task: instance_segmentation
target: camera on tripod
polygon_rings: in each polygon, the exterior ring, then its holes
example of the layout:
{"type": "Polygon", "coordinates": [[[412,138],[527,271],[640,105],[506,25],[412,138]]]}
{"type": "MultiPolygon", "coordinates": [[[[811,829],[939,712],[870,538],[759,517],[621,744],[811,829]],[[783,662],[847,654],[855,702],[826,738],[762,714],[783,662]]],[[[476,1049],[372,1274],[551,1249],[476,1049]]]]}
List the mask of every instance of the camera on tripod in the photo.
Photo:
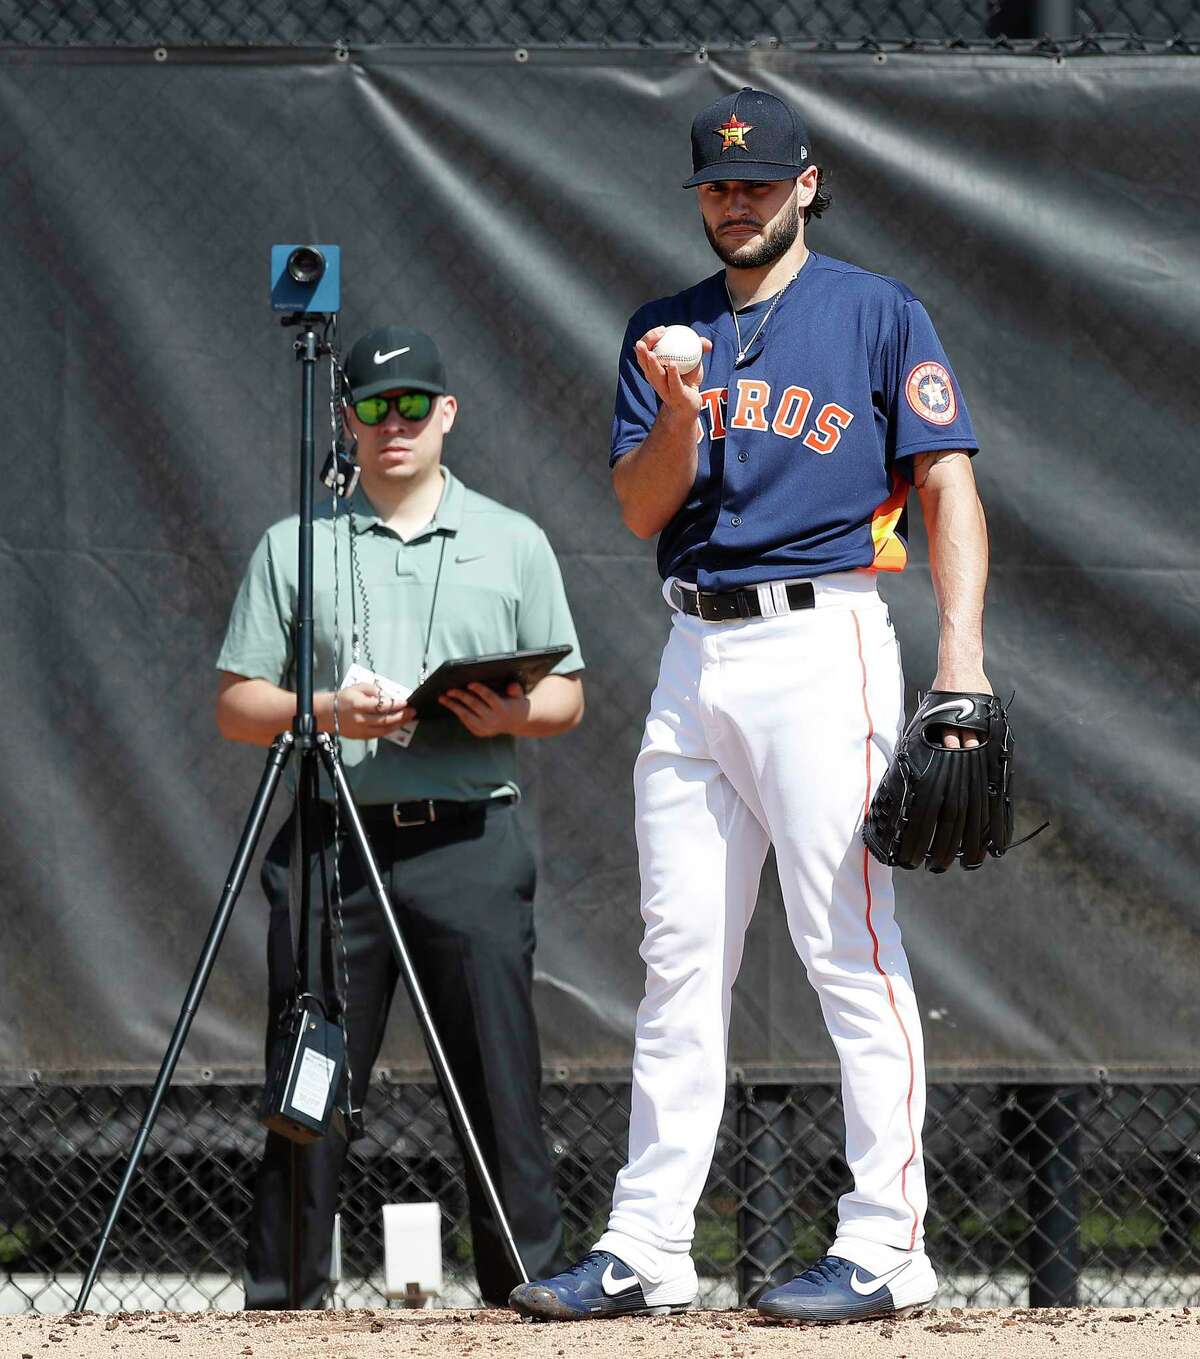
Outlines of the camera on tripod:
{"type": "Polygon", "coordinates": [[[340,247],[336,245],[278,244],[271,247],[271,302],[273,310],[288,313],[319,315],[331,315],[340,311],[340,247]]]}
{"type": "MultiPolygon", "coordinates": [[[[275,736],[212,922],[130,1151],[129,1159],[75,1302],[75,1311],[85,1310],[115,1225],[125,1203],[202,998],[289,758],[298,753],[295,814],[296,842],[288,859],[299,868],[299,931],[294,988],[272,1020],[270,1048],[259,1118],[268,1128],[297,1143],[311,1142],[331,1128],[342,1137],[357,1130],[350,1106],[341,1000],[326,964],[325,941],[332,938],[326,874],[309,872],[310,851],[315,850],[318,870],[324,866],[320,784],[323,773],[336,798],[334,828],[344,825],[388,934],[392,954],[413,1006],[436,1077],[517,1276],[529,1281],[509,1221],[436,1028],[332,735],[318,729],[314,710],[313,573],[316,371],[323,356],[330,359],[330,419],[336,430],[325,482],[339,496],[353,494],[355,468],[351,443],[340,438],[341,415],[349,395],[336,353],[337,314],[340,308],[340,248],[332,245],[282,244],[271,250],[271,301],[283,324],[299,330],[292,347],[302,366],[296,599],[294,613],[296,710],[290,728],[275,736]]],[[[301,1214],[292,1212],[290,1229],[289,1304],[301,1308],[301,1214]]]]}
{"type": "MultiPolygon", "coordinates": [[[[307,318],[325,317],[326,341],[331,344],[335,317],[340,308],[341,251],[338,245],[276,244],[271,247],[271,302],[273,311],[286,313],[280,320],[285,327],[299,325],[307,318]]],[[[353,496],[359,477],[353,437],[338,431],[320,474],[321,481],[341,499],[353,496]]]]}

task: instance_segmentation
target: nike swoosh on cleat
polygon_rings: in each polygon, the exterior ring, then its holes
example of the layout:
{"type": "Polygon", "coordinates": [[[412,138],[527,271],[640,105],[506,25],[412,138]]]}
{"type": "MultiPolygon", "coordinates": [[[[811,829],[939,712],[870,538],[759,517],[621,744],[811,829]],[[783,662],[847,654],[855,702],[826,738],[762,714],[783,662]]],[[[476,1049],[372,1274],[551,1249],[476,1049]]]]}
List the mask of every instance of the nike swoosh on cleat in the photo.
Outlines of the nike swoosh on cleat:
{"type": "Polygon", "coordinates": [[[869,1296],[883,1287],[909,1267],[912,1261],[906,1261],[887,1273],[876,1277],[868,1281],[864,1279],[861,1286],[859,1282],[859,1267],[855,1267],[850,1276],[850,1285],[853,1291],[860,1296],[869,1296]]]}
{"type": "Polygon", "coordinates": [[[628,1292],[640,1285],[636,1275],[626,1279],[617,1280],[614,1275],[614,1265],[609,1264],[602,1275],[601,1284],[604,1293],[610,1297],[616,1297],[628,1292]],[[617,1285],[615,1288],[609,1285],[617,1285]]]}
{"type": "Polygon", "coordinates": [[[409,352],[412,346],[407,346],[387,352],[386,354],[376,350],[374,357],[374,361],[377,365],[382,364],[391,359],[409,352]]]}

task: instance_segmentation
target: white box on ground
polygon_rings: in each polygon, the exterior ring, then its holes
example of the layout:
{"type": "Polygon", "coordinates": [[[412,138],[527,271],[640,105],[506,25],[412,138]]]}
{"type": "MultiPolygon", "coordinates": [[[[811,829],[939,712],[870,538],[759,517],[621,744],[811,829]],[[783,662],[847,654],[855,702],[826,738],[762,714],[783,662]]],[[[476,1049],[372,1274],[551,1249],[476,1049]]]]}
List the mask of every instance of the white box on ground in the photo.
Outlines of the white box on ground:
{"type": "Polygon", "coordinates": [[[384,1205],[382,1210],[385,1260],[385,1295],[390,1298],[404,1298],[409,1296],[409,1286],[415,1283],[420,1294],[431,1295],[440,1294],[443,1284],[441,1230],[441,1216],[439,1206],[431,1201],[421,1203],[384,1205]]]}

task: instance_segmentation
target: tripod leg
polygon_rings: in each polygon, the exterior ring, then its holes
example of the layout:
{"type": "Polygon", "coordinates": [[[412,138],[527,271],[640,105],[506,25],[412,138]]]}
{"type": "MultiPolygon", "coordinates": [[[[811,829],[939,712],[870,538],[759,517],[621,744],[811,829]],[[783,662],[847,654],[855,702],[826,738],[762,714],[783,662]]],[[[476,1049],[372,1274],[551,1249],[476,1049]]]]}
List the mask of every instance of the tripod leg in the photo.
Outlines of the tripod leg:
{"type": "Polygon", "coordinates": [[[279,736],[271,746],[263,774],[237,848],[226,884],[163,1060],[145,1112],[132,1146],[130,1157],[75,1305],[75,1312],[85,1309],[113,1228],[123,1206],[201,1000],[261,833],[271,801],[294,743],[294,737],[288,732],[279,736]]]}
{"type": "Polygon", "coordinates": [[[523,1282],[529,1281],[507,1218],[440,1040],[388,895],[384,886],[344,772],[327,736],[317,736],[318,748],[337,793],[340,806],[350,825],[372,893],[382,913],[392,944],[392,949],[422,1031],[436,1075],[495,1219],[514,1269],[523,1282]]]}
{"type": "MultiPolygon", "coordinates": [[[[327,903],[322,894],[321,910],[314,912],[312,877],[309,866],[319,843],[319,833],[316,822],[320,800],[319,784],[320,772],[315,747],[302,742],[299,758],[300,762],[296,783],[297,799],[298,844],[292,847],[302,868],[300,875],[299,934],[297,964],[303,991],[325,1000],[322,933],[327,903]]],[[[289,1306],[293,1311],[302,1309],[301,1275],[304,1238],[299,1166],[300,1150],[294,1142],[289,1145],[289,1247],[288,1292],[289,1306]]]]}

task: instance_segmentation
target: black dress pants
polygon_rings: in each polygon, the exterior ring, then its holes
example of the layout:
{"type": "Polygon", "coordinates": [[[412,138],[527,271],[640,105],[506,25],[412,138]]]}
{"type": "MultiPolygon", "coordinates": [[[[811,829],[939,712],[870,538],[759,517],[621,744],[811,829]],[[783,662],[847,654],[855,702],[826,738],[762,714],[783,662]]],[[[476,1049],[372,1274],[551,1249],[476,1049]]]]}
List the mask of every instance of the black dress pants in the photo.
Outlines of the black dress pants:
{"type": "MultiPolygon", "coordinates": [[[[530,1278],[545,1277],[563,1268],[561,1219],[540,1113],[540,1054],[532,1002],[534,861],[511,803],[472,810],[464,820],[397,829],[380,809],[365,809],[368,835],[443,1046],[530,1278]]],[[[297,1297],[301,1308],[324,1306],[329,1286],[332,1230],[348,1143],[336,1131],[303,1146],[270,1132],[256,1182],[245,1268],[246,1308],[288,1308],[290,1300],[292,1169],[301,1228],[297,1297]]],[[[361,1108],[399,975],[382,915],[367,886],[353,841],[344,841],[340,858],[345,948],[349,978],[346,1023],[354,1108],[361,1108]]],[[[294,823],[289,819],[268,850],[261,877],[271,908],[268,948],[271,1026],[282,1012],[295,978],[288,884],[294,823]]],[[[499,1230],[463,1149],[477,1279],[485,1302],[500,1307],[519,1280],[507,1257],[499,1230]]],[[[314,906],[322,902],[317,854],[312,856],[314,906]]],[[[342,950],[334,945],[335,971],[342,983],[342,950]]],[[[332,840],[332,814],[323,815],[325,842],[332,840]]]]}

